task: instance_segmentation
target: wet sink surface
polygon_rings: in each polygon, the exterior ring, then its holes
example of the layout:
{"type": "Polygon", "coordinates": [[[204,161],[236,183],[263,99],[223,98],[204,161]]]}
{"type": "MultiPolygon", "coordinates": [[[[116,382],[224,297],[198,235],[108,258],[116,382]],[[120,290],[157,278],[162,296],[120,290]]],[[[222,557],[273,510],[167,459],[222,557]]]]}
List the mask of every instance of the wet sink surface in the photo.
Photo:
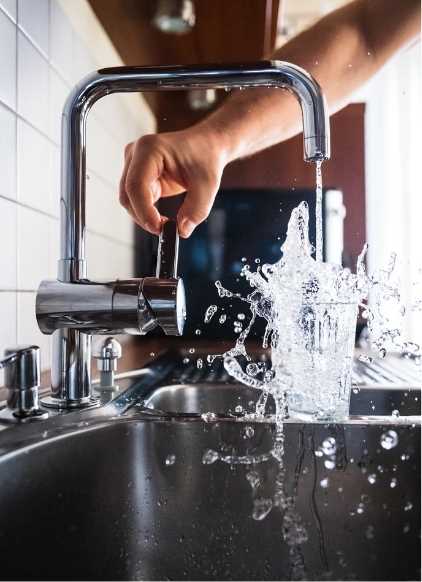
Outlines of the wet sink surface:
{"type": "MultiPolygon", "coordinates": [[[[285,488],[309,538],[298,546],[292,547],[282,539],[283,513],[277,506],[262,520],[253,519],[254,501],[272,499],[279,465],[269,453],[273,445],[275,426],[270,422],[251,422],[229,416],[237,406],[253,408],[259,392],[235,384],[202,382],[197,384],[174,383],[157,387],[149,373],[121,385],[129,389],[110,407],[60,416],[46,422],[0,431],[0,537],[3,579],[134,580],[284,580],[301,578],[315,580],[414,580],[419,578],[420,556],[420,428],[418,422],[400,423],[391,417],[391,407],[404,402],[401,413],[415,414],[415,391],[398,392],[378,391],[377,413],[384,409],[390,417],[374,423],[358,421],[338,425],[300,424],[291,419],[285,426],[285,488]],[[228,464],[224,457],[263,454],[264,462],[249,464],[228,464]],[[335,438],[337,449],[334,458],[320,453],[322,443],[327,437],[335,438]],[[380,445],[383,435],[392,429],[397,437],[397,445],[388,450],[380,445]],[[204,422],[200,415],[208,411],[225,415],[214,422],[204,422]],[[212,464],[203,464],[209,450],[216,451],[221,457],[212,464]],[[251,480],[258,484],[253,490],[251,480]]],[[[374,397],[363,391],[354,405],[361,415],[374,397]]]]}
{"type": "MultiPolygon", "coordinates": [[[[160,421],[142,420],[135,414],[119,421],[95,423],[45,437],[39,444],[4,456],[0,464],[0,540],[3,551],[2,570],[3,579],[82,579],[111,580],[144,579],[151,580],[290,579],[294,565],[281,533],[282,522],[280,510],[275,507],[263,521],[252,519],[253,497],[271,498],[278,465],[274,459],[255,465],[229,465],[219,460],[209,465],[202,463],[204,452],[210,449],[227,454],[260,453],[270,451],[274,434],[272,424],[252,424],[254,436],[246,439],[244,422],[160,421]],[[253,493],[246,476],[252,469],[260,478],[260,487],[253,493]]],[[[392,427],[355,425],[331,426],[286,424],[286,487],[291,493],[297,485],[296,508],[307,531],[308,539],[300,548],[307,579],[417,580],[419,563],[420,484],[419,430],[410,426],[395,427],[400,442],[390,451],[379,446],[382,433],[392,427]],[[328,471],[323,458],[314,454],[327,435],[337,440],[336,468],[328,471]],[[376,482],[372,485],[367,478],[376,473],[376,482]],[[394,477],[398,484],[391,488],[394,477]]]]}

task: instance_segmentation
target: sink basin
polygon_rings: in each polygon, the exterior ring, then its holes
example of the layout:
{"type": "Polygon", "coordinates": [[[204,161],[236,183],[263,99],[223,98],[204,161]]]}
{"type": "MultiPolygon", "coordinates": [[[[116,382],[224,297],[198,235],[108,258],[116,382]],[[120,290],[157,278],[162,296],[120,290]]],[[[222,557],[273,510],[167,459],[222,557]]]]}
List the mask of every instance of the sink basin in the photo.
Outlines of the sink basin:
{"type": "MultiPolygon", "coordinates": [[[[248,422],[225,415],[214,422],[204,422],[198,413],[207,411],[226,412],[257,397],[257,393],[238,385],[205,385],[164,385],[137,399],[122,395],[119,400],[133,403],[121,408],[113,404],[99,409],[56,416],[48,421],[21,426],[0,432],[0,537],[3,579],[82,580],[281,580],[293,579],[331,580],[414,580],[419,578],[420,556],[420,425],[413,423],[363,423],[359,420],[340,425],[285,423],[285,489],[291,497],[294,511],[306,531],[307,541],[292,546],[282,540],[283,514],[276,506],[265,516],[253,511],[273,497],[278,464],[269,453],[274,439],[274,425],[270,422],[248,422]],[[320,445],[328,437],[335,437],[337,450],[333,458],[320,453],[320,445]],[[380,443],[388,429],[396,432],[398,444],[387,451],[380,443]],[[210,460],[209,450],[218,452],[220,459],[208,464],[202,460],[210,460]],[[253,455],[257,462],[245,465],[245,455],[253,455]],[[173,415],[162,415],[157,409],[175,411],[173,415]],[[334,468],[326,468],[326,461],[334,459],[334,468]],[[144,407],[141,398],[156,410],[144,407]],[[234,455],[236,463],[226,462],[234,455]]],[[[149,381],[146,376],[135,383],[138,396],[149,381]]]]}

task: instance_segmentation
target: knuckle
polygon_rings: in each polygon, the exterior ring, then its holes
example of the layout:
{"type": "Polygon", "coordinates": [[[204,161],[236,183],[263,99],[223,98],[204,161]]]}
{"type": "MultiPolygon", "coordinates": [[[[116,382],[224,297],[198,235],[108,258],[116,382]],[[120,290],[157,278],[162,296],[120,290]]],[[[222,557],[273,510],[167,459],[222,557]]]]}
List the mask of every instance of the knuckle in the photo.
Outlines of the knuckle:
{"type": "Polygon", "coordinates": [[[131,153],[133,146],[133,142],[130,142],[125,146],[124,151],[125,156],[129,155],[131,153]]]}

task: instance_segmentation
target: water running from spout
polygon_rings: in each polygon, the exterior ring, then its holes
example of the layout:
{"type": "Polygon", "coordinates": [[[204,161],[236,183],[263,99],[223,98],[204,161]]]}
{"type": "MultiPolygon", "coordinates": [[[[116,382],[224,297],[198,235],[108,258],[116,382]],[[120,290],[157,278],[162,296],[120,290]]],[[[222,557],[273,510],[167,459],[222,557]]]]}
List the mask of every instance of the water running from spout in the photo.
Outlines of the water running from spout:
{"type": "Polygon", "coordinates": [[[316,204],[315,208],[316,230],[316,260],[320,263],[323,259],[323,231],[322,208],[322,170],[321,168],[322,162],[317,160],[316,165],[316,204]]]}

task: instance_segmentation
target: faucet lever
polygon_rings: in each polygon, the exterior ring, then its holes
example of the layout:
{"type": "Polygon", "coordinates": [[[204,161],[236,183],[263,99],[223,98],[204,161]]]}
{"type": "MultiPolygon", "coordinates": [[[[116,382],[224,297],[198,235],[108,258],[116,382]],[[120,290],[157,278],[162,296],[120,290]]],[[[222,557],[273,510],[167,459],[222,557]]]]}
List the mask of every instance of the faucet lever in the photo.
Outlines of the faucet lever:
{"type": "Polygon", "coordinates": [[[175,220],[169,219],[163,224],[159,239],[157,260],[156,273],[156,278],[166,279],[177,278],[178,257],[179,243],[179,237],[177,223],[175,220]]]}

